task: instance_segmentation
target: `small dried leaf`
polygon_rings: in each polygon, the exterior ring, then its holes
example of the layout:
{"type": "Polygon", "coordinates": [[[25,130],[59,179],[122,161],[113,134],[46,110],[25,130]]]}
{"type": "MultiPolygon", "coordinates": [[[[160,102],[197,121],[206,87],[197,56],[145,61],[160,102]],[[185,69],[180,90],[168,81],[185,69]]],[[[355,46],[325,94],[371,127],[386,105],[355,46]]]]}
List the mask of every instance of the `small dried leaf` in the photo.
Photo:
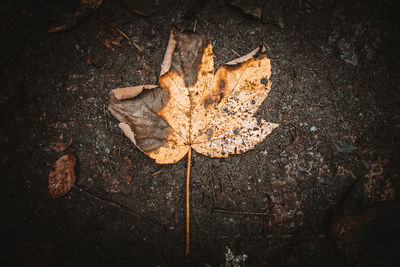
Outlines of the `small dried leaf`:
{"type": "Polygon", "coordinates": [[[63,196],[69,192],[74,186],[76,181],[76,177],[74,171],[76,161],[76,157],[72,155],[64,155],[57,160],[54,165],[54,170],[50,172],[48,179],[48,184],[49,192],[54,198],[58,198],[63,196]]]}

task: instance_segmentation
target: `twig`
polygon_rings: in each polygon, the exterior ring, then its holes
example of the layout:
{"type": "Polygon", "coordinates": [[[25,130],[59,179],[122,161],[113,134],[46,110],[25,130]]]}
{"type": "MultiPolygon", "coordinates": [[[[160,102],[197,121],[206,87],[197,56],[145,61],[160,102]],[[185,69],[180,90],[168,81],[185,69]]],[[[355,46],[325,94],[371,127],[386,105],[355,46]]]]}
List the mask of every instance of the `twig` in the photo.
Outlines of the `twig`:
{"type": "Polygon", "coordinates": [[[240,31],[239,30],[240,35],[246,42],[247,44],[248,41],[245,35],[240,31]]]}
{"type": "Polygon", "coordinates": [[[231,50],[236,56],[241,57],[241,55],[234,50],[232,48],[231,50]]]}
{"type": "Polygon", "coordinates": [[[285,147],[279,154],[279,155],[283,153],[289,146],[294,146],[292,145],[297,144],[300,148],[304,150],[304,146],[303,145],[299,143],[299,131],[301,131],[298,127],[291,123],[290,123],[295,129],[295,135],[293,134],[291,130],[290,131],[291,134],[294,140],[286,146],[285,147]]]}
{"type": "Polygon", "coordinates": [[[85,189],[77,185],[74,186],[80,190],[80,191],[101,202],[104,202],[114,207],[116,207],[131,215],[132,215],[142,220],[151,224],[157,228],[164,231],[168,231],[166,229],[156,222],[135,212],[121,205],[111,201],[104,199],[98,197],[94,195],[85,189]]]}
{"type": "Polygon", "coordinates": [[[196,32],[197,21],[196,17],[195,19],[193,28],[193,32],[196,32]]]}
{"type": "Polygon", "coordinates": [[[157,171],[150,175],[155,176],[156,176],[162,172],[162,169],[161,169],[157,171]]]}
{"type": "Polygon", "coordinates": [[[236,206],[238,204],[226,194],[225,191],[222,191],[221,196],[225,198],[232,204],[236,206]]]}
{"type": "Polygon", "coordinates": [[[220,196],[227,199],[229,202],[236,206],[238,204],[233,200],[224,192],[223,185],[221,179],[219,179],[220,191],[220,196]]]}
{"type": "Polygon", "coordinates": [[[269,213],[259,212],[250,212],[234,211],[223,209],[214,208],[212,211],[214,213],[229,214],[242,215],[259,216],[269,216],[269,213]]]}
{"type": "Polygon", "coordinates": [[[277,235],[269,234],[265,236],[265,238],[273,240],[289,240],[296,241],[299,243],[297,244],[312,242],[319,240],[329,239],[329,235],[325,234],[319,234],[311,236],[309,236],[306,238],[301,238],[294,236],[291,234],[285,234],[277,235]]]}
{"type": "Polygon", "coordinates": [[[108,123],[106,110],[106,106],[107,105],[103,104],[103,111],[105,123],[106,128],[108,131],[108,123]]]}
{"type": "Polygon", "coordinates": [[[108,153],[107,161],[109,165],[111,171],[114,172],[115,172],[114,168],[112,166],[110,158],[110,156],[108,153]]]}
{"type": "Polygon", "coordinates": [[[296,125],[291,122],[288,123],[299,131],[299,132],[304,133],[306,133],[301,129],[296,126],[296,125]]]}
{"type": "MultiPolygon", "coordinates": [[[[169,231],[169,229],[164,227],[156,222],[148,218],[129,209],[121,205],[108,200],[103,199],[96,196],[91,193],[85,189],[77,185],[74,186],[81,192],[83,192],[89,196],[101,202],[107,203],[111,206],[115,207],[131,215],[136,217],[141,220],[146,222],[152,225],[159,230],[170,236],[169,238],[179,247],[181,247],[181,242],[177,241],[175,237],[171,235],[173,233],[169,231]]],[[[191,255],[187,255],[193,260],[194,262],[194,258],[191,255]]]]}
{"type": "Polygon", "coordinates": [[[211,184],[212,182],[211,186],[213,197],[214,203],[216,203],[216,194],[214,189],[215,185],[214,177],[212,174],[211,179],[211,184]]]}
{"type": "Polygon", "coordinates": [[[262,41],[264,46],[265,46],[266,49],[268,49],[268,46],[265,41],[262,41]]]}
{"type": "Polygon", "coordinates": [[[127,35],[118,28],[118,27],[111,23],[106,21],[103,19],[97,16],[96,17],[104,23],[110,26],[111,27],[119,33],[126,39],[135,47],[141,52],[144,50],[141,46],[136,43],[127,35]]]}
{"type": "Polygon", "coordinates": [[[323,107],[325,106],[319,102],[318,102],[314,104],[314,106],[323,107]]]}
{"type": "Polygon", "coordinates": [[[121,144],[119,144],[118,147],[118,153],[119,159],[121,162],[121,144]]]}

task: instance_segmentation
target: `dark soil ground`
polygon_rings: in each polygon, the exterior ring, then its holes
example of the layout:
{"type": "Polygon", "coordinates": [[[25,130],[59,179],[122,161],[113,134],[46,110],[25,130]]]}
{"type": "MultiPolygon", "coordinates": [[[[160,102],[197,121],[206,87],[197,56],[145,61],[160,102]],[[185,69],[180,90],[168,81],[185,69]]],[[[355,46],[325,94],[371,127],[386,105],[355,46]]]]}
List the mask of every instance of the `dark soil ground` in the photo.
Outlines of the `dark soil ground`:
{"type": "Polygon", "coordinates": [[[10,265],[29,266],[251,266],[394,266],[399,264],[400,239],[399,206],[400,135],[399,12],[393,1],[248,1],[262,9],[261,19],[250,16],[223,1],[151,1],[133,6],[151,15],[145,17],[131,12],[122,2],[105,0],[98,9],[83,15],[76,21],[69,19],[77,7],[64,1],[20,1],[1,2],[1,127],[0,134],[1,156],[1,202],[4,261],[10,265]],[[281,125],[252,151],[224,159],[209,158],[195,153],[192,157],[191,190],[191,254],[185,257],[185,188],[186,158],[173,165],[159,165],[136,148],[117,127],[118,121],[106,110],[110,89],[156,82],[172,26],[192,30],[212,38],[216,67],[265,43],[272,65],[272,90],[256,116],[281,125]],[[77,156],[76,185],[66,196],[55,199],[48,192],[48,176],[56,160],[65,153],[77,156]],[[140,51],[124,38],[107,49],[107,40],[118,41],[120,34],[111,27],[112,23],[144,49],[140,51]],[[66,23],[66,31],[48,33],[49,26],[66,23]],[[53,144],[70,143],[66,151],[57,151],[53,144]],[[134,167],[128,168],[128,159],[132,161],[134,167]]]}

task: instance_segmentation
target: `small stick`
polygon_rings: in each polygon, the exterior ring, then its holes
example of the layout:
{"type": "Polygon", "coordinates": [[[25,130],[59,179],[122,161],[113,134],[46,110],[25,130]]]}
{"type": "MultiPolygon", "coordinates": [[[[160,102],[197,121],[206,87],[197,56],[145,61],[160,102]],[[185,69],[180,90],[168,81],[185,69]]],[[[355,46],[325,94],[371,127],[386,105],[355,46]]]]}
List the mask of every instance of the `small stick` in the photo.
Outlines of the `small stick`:
{"type": "Polygon", "coordinates": [[[186,179],[186,251],[185,253],[187,256],[190,252],[190,228],[190,201],[189,197],[190,195],[189,189],[190,191],[190,177],[191,157],[191,147],[189,147],[188,156],[187,174],[186,179]]]}
{"type": "Polygon", "coordinates": [[[248,41],[245,35],[240,31],[239,32],[241,37],[247,42],[248,42],[248,41]]]}
{"type": "Polygon", "coordinates": [[[226,198],[229,202],[236,206],[238,204],[226,194],[225,191],[222,191],[221,196],[226,198]]]}
{"type": "Polygon", "coordinates": [[[98,197],[88,191],[82,187],[75,185],[75,187],[79,189],[82,192],[92,197],[98,201],[106,203],[110,205],[111,206],[118,208],[123,211],[124,211],[129,214],[134,216],[137,218],[149,223],[154,226],[158,229],[165,231],[166,229],[156,222],[133,211],[121,205],[111,201],[98,197]]]}
{"type": "Polygon", "coordinates": [[[155,176],[156,176],[161,173],[162,170],[159,170],[157,171],[150,175],[155,176]]]}
{"type": "Polygon", "coordinates": [[[212,184],[211,185],[213,196],[214,203],[216,203],[216,196],[214,188],[215,187],[214,176],[211,177],[211,182],[212,184]]]}
{"type": "Polygon", "coordinates": [[[143,51],[144,50],[141,46],[137,44],[128,36],[117,27],[114,25],[110,23],[111,28],[112,27],[124,37],[135,47],[140,51],[143,51]]]}
{"type": "Polygon", "coordinates": [[[292,132],[290,128],[290,132],[294,140],[286,146],[285,147],[279,154],[279,155],[283,153],[289,146],[294,146],[292,145],[297,144],[300,148],[304,150],[304,146],[303,145],[299,143],[299,131],[301,131],[298,127],[291,123],[290,123],[295,129],[295,136],[292,132]]]}
{"type": "Polygon", "coordinates": [[[97,18],[103,22],[111,27],[119,33],[126,39],[135,47],[140,51],[140,52],[144,50],[141,46],[137,44],[127,35],[118,28],[118,27],[111,23],[106,21],[103,19],[97,16],[97,18]]]}
{"type": "Polygon", "coordinates": [[[196,32],[197,21],[196,17],[195,19],[193,28],[193,32],[196,32]]]}
{"type": "Polygon", "coordinates": [[[313,105],[320,107],[324,107],[324,105],[318,102],[313,105]]]}
{"type": "Polygon", "coordinates": [[[121,162],[121,146],[119,143],[118,148],[118,153],[119,159],[121,162]]]}
{"type": "Polygon", "coordinates": [[[107,131],[108,129],[108,123],[106,110],[106,106],[107,105],[103,104],[103,110],[104,118],[107,131]]]}
{"type": "Polygon", "coordinates": [[[269,216],[269,214],[268,213],[260,212],[248,212],[234,211],[223,209],[214,208],[212,211],[214,213],[230,214],[243,215],[260,216],[269,216]]]}
{"type": "Polygon", "coordinates": [[[241,55],[232,49],[231,50],[236,56],[241,57],[241,55]]]}
{"type": "Polygon", "coordinates": [[[288,123],[291,125],[299,131],[299,132],[304,133],[306,133],[294,124],[291,122],[288,123]]]}

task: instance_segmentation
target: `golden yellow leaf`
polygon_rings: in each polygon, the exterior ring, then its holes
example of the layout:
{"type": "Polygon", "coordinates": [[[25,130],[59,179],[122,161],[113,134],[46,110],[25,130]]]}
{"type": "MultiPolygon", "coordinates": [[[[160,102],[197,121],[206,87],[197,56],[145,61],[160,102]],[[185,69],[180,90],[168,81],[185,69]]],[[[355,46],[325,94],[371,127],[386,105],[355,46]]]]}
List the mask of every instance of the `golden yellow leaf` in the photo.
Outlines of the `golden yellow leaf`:
{"type": "Polygon", "coordinates": [[[114,89],[110,98],[109,110],[120,122],[119,126],[122,130],[136,145],[140,149],[159,163],[163,164],[174,163],[180,160],[192,148],[196,151],[210,157],[227,157],[231,154],[239,154],[252,149],[279,125],[262,120],[258,120],[254,116],[259,107],[267,96],[271,88],[271,66],[270,61],[265,54],[266,48],[261,46],[245,56],[229,62],[224,65],[214,74],[214,67],[211,42],[208,38],[192,33],[182,33],[176,30],[172,30],[159,79],[159,85],[147,85],[114,89]]]}

